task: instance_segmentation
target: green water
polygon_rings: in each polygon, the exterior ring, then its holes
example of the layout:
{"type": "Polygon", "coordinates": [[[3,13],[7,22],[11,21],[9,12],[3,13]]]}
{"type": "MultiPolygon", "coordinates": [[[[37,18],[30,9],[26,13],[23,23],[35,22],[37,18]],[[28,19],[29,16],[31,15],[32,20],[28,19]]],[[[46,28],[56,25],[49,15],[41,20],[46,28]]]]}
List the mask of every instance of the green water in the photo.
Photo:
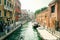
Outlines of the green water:
{"type": "Polygon", "coordinates": [[[28,24],[25,24],[21,27],[19,28],[10,35],[3,40],[42,40],[39,35],[37,31],[37,30],[32,28],[31,23],[26,23],[28,24]]]}

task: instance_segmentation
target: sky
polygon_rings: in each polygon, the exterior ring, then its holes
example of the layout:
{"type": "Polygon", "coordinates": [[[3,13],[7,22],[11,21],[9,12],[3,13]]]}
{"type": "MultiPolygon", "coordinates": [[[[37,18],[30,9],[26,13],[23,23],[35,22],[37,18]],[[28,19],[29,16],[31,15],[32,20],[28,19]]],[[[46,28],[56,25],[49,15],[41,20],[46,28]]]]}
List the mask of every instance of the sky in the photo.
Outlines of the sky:
{"type": "Polygon", "coordinates": [[[47,7],[48,5],[52,0],[19,0],[21,3],[21,9],[24,9],[29,10],[33,12],[34,12],[38,9],[40,9],[44,7],[47,7]]]}

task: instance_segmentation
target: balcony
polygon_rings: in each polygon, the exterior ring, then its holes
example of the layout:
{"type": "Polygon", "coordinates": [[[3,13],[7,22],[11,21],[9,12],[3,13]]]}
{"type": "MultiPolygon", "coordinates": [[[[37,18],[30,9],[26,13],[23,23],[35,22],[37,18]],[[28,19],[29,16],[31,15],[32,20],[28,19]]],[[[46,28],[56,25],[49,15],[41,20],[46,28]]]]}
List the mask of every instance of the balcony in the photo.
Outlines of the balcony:
{"type": "Polygon", "coordinates": [[[8,12],[9,11],[13,11],[13,9],[9,7],[7,7],[8,12]]]}
{"type": "Polygon", "coordinates": [[[13,9],[8,6],[4,5],[4,9],[9,11],[13,11],[13,9]]]}

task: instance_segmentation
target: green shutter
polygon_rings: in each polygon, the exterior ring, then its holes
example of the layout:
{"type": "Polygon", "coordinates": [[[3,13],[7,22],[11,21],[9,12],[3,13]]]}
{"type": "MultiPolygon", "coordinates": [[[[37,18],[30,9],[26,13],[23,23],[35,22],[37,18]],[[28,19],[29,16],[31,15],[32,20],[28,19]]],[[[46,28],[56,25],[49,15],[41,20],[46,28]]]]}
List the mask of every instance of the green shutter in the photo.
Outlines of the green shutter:
{"type": "Polygon", "coordinates": [[[1,4],[1,0],[0,0],[0,4],[1,4]]]}
{"type": "Polygon", "coordinates": [[[1,10],[0,12],[0,17],[1,15],[1,10]]]}
{"type": "Polygon", "coordinates": [[[6,10],[4,10],[4,16],[6,16],[6,10]]]}
{"type": "Polygon", "coordinates": [[[4,5],[6,5],[6,0],[4,0],[4,5]]]}

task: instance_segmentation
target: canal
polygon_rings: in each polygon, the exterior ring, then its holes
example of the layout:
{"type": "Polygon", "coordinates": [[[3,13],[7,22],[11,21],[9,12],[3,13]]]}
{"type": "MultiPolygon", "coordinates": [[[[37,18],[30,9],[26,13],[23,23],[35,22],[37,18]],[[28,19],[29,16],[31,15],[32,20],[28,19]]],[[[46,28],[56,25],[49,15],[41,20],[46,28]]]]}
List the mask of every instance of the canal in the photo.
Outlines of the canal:
{"type": "Polygon", "coordinates": [[[33,29],[32,24],[32,22],[29,22],[23,25],[23,26],[19,28],[10,35],[3,40],[42,40],[39,35],[37,31],[38,30],[33,29]]]}

